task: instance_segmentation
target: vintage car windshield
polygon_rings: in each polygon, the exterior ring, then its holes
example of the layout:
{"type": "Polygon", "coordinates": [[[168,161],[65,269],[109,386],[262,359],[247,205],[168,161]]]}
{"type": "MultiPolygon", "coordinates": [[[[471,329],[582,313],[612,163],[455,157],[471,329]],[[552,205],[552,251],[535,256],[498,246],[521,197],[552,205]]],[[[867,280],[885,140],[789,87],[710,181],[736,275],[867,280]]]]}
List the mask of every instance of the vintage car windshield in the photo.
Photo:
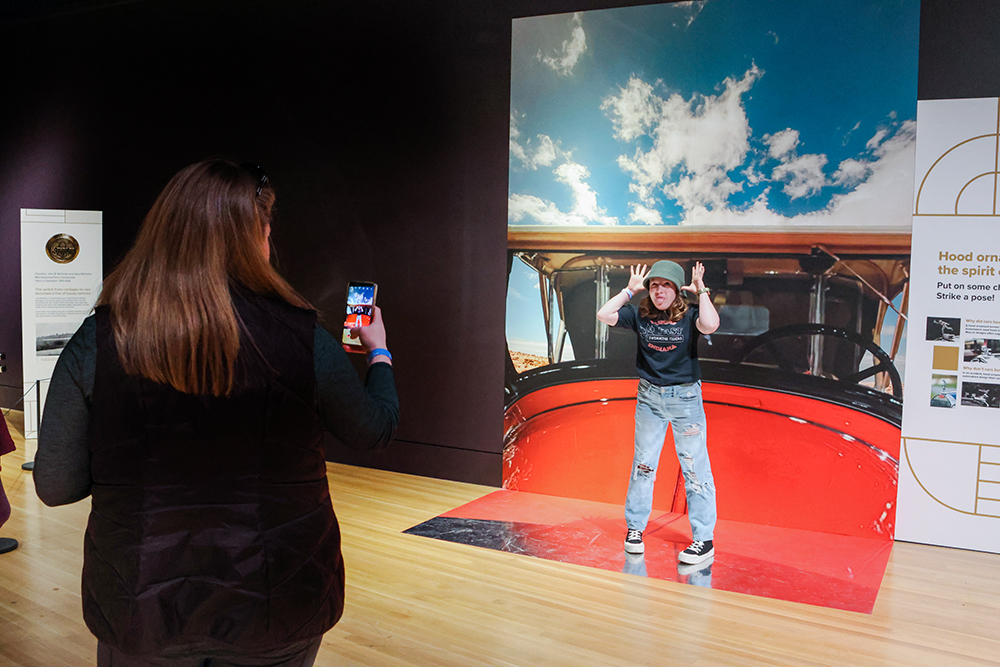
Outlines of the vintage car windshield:
{"type": "MultiPolygon", "coordinates": [[[[511,250],[511,270],[537,274],[535,317],[541,317],[545,348],[530,350],[507,337],[514,369],[519,373],[541,366],[587,360],[634,360],[636,339],[632,333],[598,323],[596,309],[628,282],[629,266],[669,258],[684,266],[688,277],[694,260],[706,264],[706,279],[722,324],[713,335],[700,337],[698,354],[702,360],[765,367],[838,379],[857,377],[859,370],[872,367],[878,354],[892,361],[901,373],[909,256],[902,253],[886,252],[837,256],[824,248],[799,253],[777,252],[733,253],[696,251],[665,253],[511,250]],[[763,342],[757,338],[770,331],[777,339],[763,342]]],[[[898,394],[899,387],[888,387],[884,373],[854,381],[898,394]]],[[[508,318],[512,317],[511,309],[519,306],[508,301],[508,318]]],[[[638,304],[642,293],[632,301],[638,304]]]]}

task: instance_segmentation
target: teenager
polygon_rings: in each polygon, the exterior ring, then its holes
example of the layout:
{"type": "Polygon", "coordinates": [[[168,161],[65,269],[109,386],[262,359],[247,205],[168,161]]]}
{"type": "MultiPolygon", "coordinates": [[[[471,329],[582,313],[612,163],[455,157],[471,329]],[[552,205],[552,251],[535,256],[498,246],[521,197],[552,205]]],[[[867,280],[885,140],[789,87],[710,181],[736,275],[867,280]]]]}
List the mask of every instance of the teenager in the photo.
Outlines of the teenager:
{"type": "Polygon", "coordinates": [[[644,265],[631,267],[628,286],[609,300],[597,313],[598,319],[608,325],[632,329],[638,337],[636,368],[640,378],[635,416],[634,456],[625,506],[627,532],[624,547],[626,552],[637,555],[644,552],[643,534],[651,512],[656,471],[668,426],[672,427],[676,452],[684,476],[689,518],[694,540],[677,558],[684,564],[702,563],[714,555],[714,529],[716,521],[715,489],[709,458],[697,350],[698,334],[712,334],[719,327],[719,317],[704,281],[704,266],[698,261],[693,267],[691,284],[685,285],[683,268],[672,260],[657,261],[650,270],[644,265]],[[629,303],[634,295],[643,290],[649,291],[637,308],[629,303]],[[682,295],[682,289],[697,296],[697,305],[689,305],[682,295]]]}

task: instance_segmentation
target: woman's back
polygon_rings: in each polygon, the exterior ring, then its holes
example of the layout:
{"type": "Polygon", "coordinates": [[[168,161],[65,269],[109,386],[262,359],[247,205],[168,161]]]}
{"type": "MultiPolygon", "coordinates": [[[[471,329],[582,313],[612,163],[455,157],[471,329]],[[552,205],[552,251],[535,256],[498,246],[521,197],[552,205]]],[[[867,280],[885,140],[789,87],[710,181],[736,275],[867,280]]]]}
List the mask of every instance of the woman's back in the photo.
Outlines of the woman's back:
{"type": "Polygon", "coordinates": [[[123,372],[105,307],[96,316],[97,359],[90,435],[93,511],[85,540],[84,617],[97,637],[130,653],[150,653],[195,642],[207,648],[238,644],[242,650],[262,651],[322,633],[338,620],[343,606],[343,573],[338,532],[329,496],[319,418],[316,412],[312,349],[316,314],[267,298],[236,296],[241,319],[253,336],[255,354],[242,354],[238,385],[230,397],[193,395],[123,372]]]}

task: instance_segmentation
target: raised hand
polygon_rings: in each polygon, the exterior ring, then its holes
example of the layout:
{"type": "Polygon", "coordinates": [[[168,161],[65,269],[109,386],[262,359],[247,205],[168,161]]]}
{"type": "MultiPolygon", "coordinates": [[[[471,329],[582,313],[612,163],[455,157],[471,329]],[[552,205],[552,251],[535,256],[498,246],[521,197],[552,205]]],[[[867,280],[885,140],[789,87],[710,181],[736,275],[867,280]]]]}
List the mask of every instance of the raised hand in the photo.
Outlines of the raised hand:
{"type": "Polygon", "coordinates": [[[688,285],[683,287],[682,289],[696,294],[701,289],[705,288],[704,280],[705,266],[700,262],[696,262],[692,270],[692,276],[691,283],[688,285]]]}
{"type": "Polygon", "coordinates": [[[649,270],[646,265],[636,265],[630,267],[630,276],[628,286],[628,288],[633,294],[645,289],[644,282],[649,274],[649,270]]]}

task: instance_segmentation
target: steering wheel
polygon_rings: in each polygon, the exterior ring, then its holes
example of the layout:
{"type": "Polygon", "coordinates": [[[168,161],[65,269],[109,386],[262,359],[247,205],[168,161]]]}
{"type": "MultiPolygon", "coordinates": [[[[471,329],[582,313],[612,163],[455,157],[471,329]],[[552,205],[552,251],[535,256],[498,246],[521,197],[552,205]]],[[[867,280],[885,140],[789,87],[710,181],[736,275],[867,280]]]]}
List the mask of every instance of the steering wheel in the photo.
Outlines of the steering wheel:
{"type": "Polygon", "coordinates": [[[792,373],[800,372],[775,343],[778,339],[802,336],[828,336],[846,340],[872,354],[875,361],[873,366],[837,380],[843,382],[858,383],[879,373],[888,373],[892,388],[891,396],[902,399],[902,383],[898,372],[888,354],[873,342],[853,332],[843,329],[822,324],[805,323],[786,326],[770,330],[751,339],[743,350],[732,359],[731,364],[741,364],[753,352],[762,347],[766,349],[776,361],[780,369],[792,373]]]}

